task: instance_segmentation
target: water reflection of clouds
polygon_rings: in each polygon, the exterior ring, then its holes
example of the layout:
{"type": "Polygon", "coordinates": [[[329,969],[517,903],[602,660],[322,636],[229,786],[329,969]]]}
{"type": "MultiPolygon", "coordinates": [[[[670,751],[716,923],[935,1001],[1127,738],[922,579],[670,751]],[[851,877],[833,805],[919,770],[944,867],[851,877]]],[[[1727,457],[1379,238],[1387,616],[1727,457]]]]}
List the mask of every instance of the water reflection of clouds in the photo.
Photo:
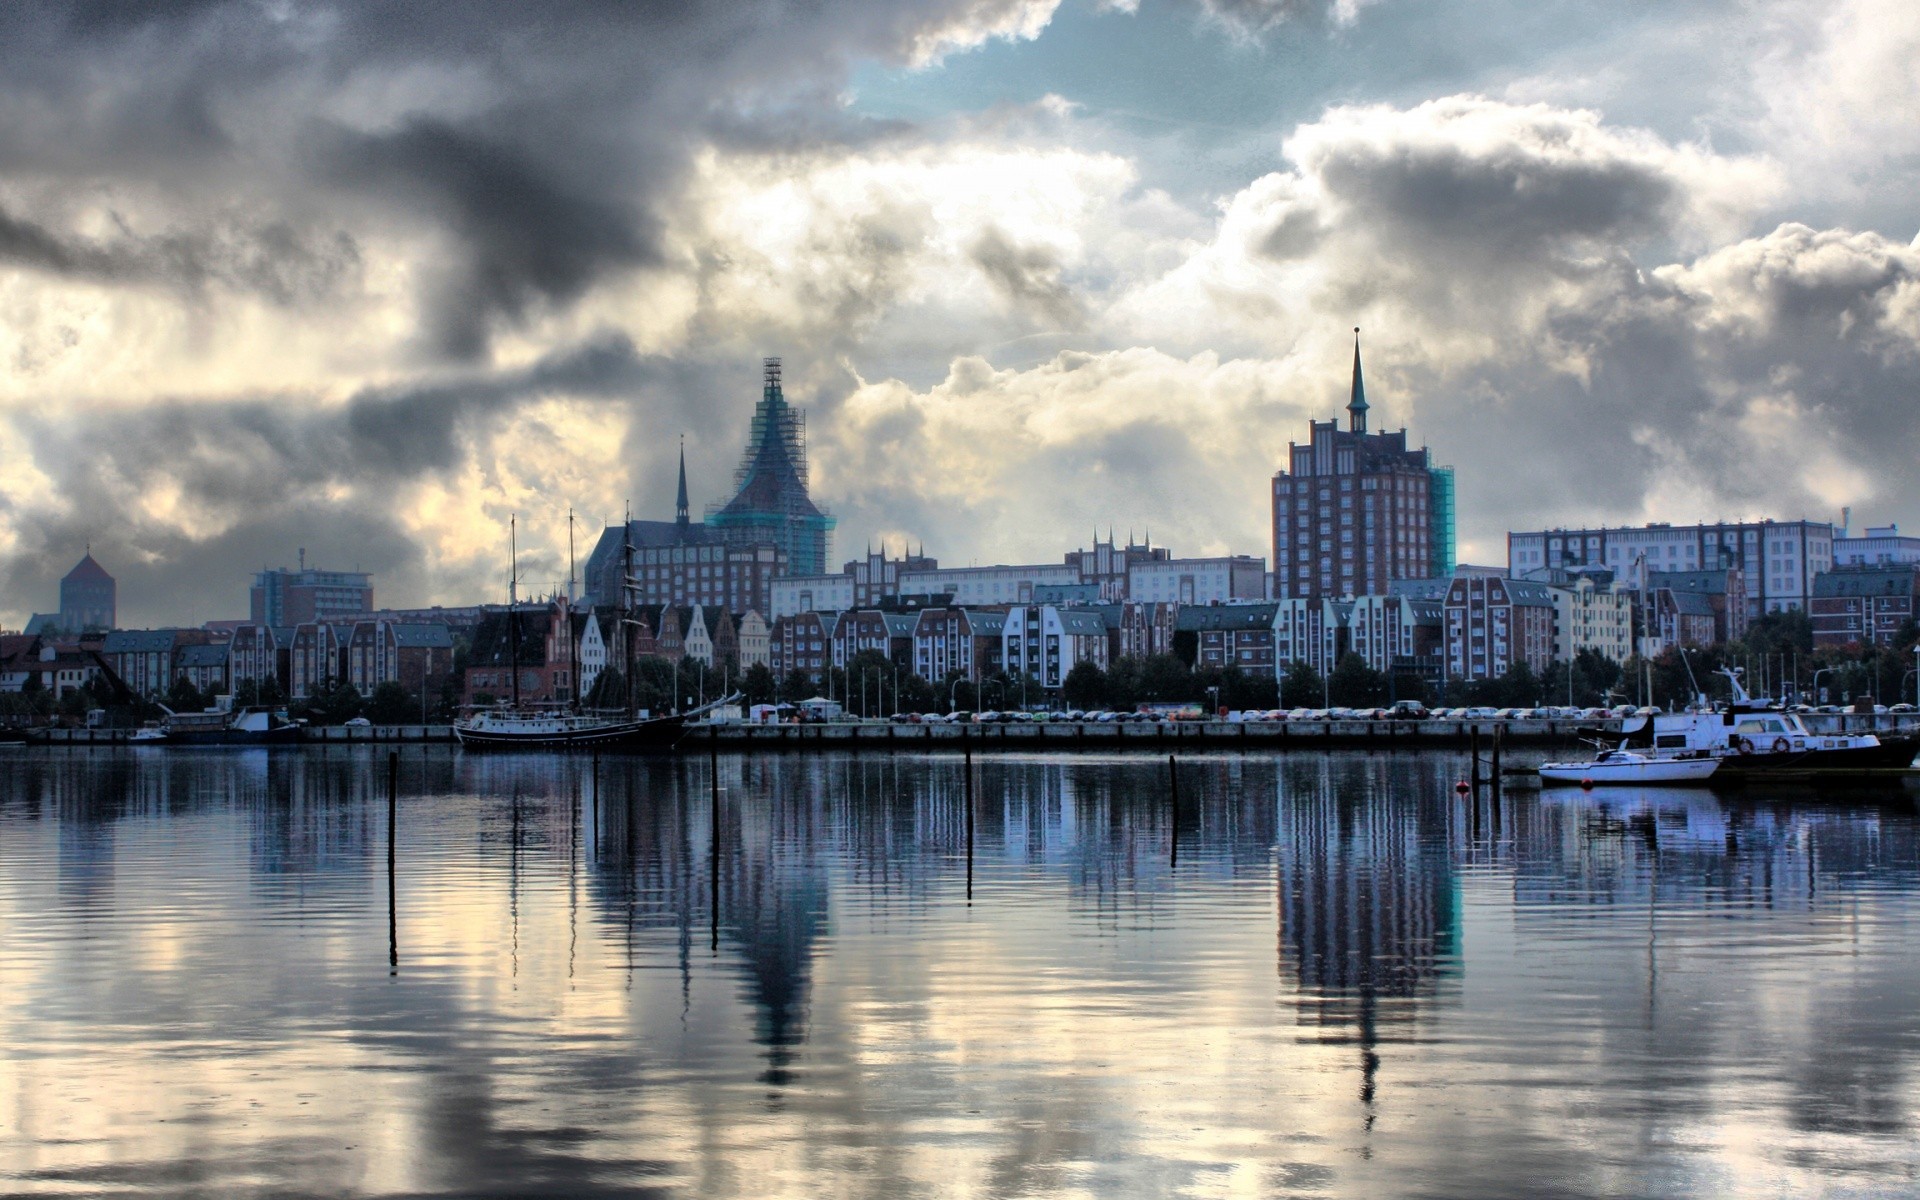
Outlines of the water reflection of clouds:
{"type": "Polygon", "coordinates": [[[1177,832],[1162,759],[979,759],[974,904],[964,900],[965,789],[958,756],[722,759],[717,908],[706,759],[559,760],[411,751],[402,760],[399,978],[385,975],[385,757],[367,752],[244,756],[47,756],[0,782],[1,1045],[24,1069],[0,1099],[0,1156],[33,1180],[111,1187],[145,1175],[174,1191],[290,1176],[357,1191],[487,1191],[500,1182],[584,1195],[639,1187],[731,1194],[896,1194],[963,1188],[985,1194],[1451,1190],[1684,1191],[1710,1180],[1888,1178],[1910,1166],[1914,962],[1906,925],[1918,862],[1910,813],[1723,803],[1701,792],[1622,805],[1558,796],[1454,797],[1457,763],[1422,756],[1196,756],[1183,764],[1177,832]]]}

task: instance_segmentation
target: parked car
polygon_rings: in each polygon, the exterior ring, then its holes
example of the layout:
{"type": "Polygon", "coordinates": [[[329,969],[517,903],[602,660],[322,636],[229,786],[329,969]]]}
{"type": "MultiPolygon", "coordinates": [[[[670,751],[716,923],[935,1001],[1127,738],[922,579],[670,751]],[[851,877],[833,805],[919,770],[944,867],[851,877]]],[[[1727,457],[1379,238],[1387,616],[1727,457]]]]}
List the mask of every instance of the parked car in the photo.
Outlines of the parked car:
{"type": "Polygon", "coordinates": [[[1389,716],[1396,719],[1411,720],[1423,720],[1428,718],[1430,712],[1421,702],[1414,700],[1402,700],[1394,703],[1388,711],[1389,716]]]}
{"type": "Polygon", "coordinates": [[[351,728],[370,728],[372,724],[368,718],[361,716],[356,716],[345,721],[344,726],[351,728]]]}

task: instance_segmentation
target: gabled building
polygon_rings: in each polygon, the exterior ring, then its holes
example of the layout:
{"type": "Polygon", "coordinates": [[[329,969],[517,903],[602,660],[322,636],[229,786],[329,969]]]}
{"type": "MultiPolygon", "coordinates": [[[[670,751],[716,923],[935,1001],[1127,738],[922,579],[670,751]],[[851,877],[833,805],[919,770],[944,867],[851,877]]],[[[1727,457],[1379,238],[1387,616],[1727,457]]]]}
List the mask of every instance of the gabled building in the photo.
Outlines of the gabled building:
{"type": "Polygon", "coordinates": [[[767,665],[770,660],[770,627],[758,611],[750,609],[740,617],[737,627],[739,666],[743,671],[755,665],[767,665]]]}
{"type": "Polygon", "coordinates": [[[1108,642],[1106,626],[1097,612],[1083,608],[1029,605],[1009,608],[1001,633],[1002,666],[1009,674],[1030,676],[1048,690],[1058,689],[1068,674],[1081,662],[1089,662],[1104,671],[1108,665],[1108,642]]]}
{"type": "Polygon", "coordinates": [[[939,683],[957,671],[968,682],[977,682],[1000,667],[1000,638],[1006,614],[985,610],[942,607],[924,609],[914,615],[910,654],[913,673],[931,683],[939,683]]]}
{"type": "Polygon", "coordinates": [[[835,619],[832,613],[807,612],[779,618],[772,625],[769,636],[769,666],[777,680],[794,671],[803,672],[816,682],[820,681],[830,662],[835,619]]]}
{"type": "Polygon", "coordinates": [[[207,644],[187,646],[180,650],[176,667],[176,678],[183,678],[203,694],[214,695],[230,693],[229,670],[230,643],[212,642],[207,644]]]}
{"type": "Polygon", "coordinates": [[[107,634],[101,646],[101,653],[108,666],[134,695],[145,697],[162,695],[171,688],[178,668],[180,650],[187,646],[208,644],[212,637],[204,630],[163,629],[159,630],[116,630],[107,634]]]}
{"type": "Polygon", "coordinates": [[[1231,668],[1271,675],[1275,667],[1274,626],[1278,605],[1270,602],[1255,603],[1184,606],[1179,609],[1176,624],[1177,633],[1192,635],[1194,647],[1194,667],[1231,668]]]}
{"type": "Polygon", "coordinates": [[[1462,576],[1453,579],[1445,604],[1447,678],[1474,681],[1500,677],[1517,663],[1525,662],[1535,674],[1544,672],[1553,658],[1555,603],[1547,584],[1489,576],[1462,576]]]}

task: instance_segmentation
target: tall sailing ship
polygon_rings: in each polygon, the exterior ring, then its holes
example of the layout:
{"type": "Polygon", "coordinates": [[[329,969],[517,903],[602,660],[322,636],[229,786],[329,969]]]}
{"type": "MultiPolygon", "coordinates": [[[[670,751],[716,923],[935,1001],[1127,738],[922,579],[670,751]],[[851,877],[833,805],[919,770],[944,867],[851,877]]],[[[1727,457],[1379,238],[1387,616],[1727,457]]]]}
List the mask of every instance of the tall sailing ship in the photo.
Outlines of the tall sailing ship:
{"type": "MultiPolygon", "coordinates": [[[[454,721],[453,732],[460,745],[476,749],[665,749],[679,742],[690,722],[737,697],[727,697],[686,712],[657,717],[634,710],[629,687],[627,704],[617,713],[581,711],[577,686],[579,675],[571,624],[574,601],[571,563],[565,610],[569,625],[563,638],[567,646],[571,694],[569,700],[538,705],[523,704],[521,694],[520,629],[517,600],[517,517],[510,519],[510,559],[512,563],[507,621],[509,673],[512,681],[509,703],[473,711],[454,721]]],[[[624,607],[630,616],[633,583],[629,545],[624,607]]],[[[572,516],[569,512],[570,561],[572,553],[572,516]]]]}

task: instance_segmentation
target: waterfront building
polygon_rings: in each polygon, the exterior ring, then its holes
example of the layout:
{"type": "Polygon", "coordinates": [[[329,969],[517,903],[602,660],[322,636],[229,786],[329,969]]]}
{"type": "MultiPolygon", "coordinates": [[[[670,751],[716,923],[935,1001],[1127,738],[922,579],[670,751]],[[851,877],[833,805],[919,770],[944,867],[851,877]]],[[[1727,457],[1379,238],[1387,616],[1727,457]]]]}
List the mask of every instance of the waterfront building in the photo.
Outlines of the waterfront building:
{"type": "Polygon", "coordinates": [[[726,544],[736,546],[773,545],[786,560],[786,569],[797,576],[825,574],[835,519],[815,505],[809,496],[804,413],[786,404],[782,389],[780,359],[770,357],[764,363],[762,396],[755,410],[746,451],[736,475],[734,497],[708,511],[705,524],[726,544]]]}
{"type": "Polygon", "coordinates": [[[827,666],[835,620],[833,614],[814,611],[778,617],[772,624],[769,634],[769,666],[777,680],[794,671],[803,672],[818,684],[827,666]]]}
{"type": "Polygon", "coordinates": [[[288,648],[288,669],[287,692],[291,699],[304,699],[330,689],[342,680],[341,657],[342,630],[327,622],[309,621],[294,626],[288,648]]]}
{"type": "Polygon", "coordinates": [[[1432,576],[1451,570],[1453,555],[1453,478],[1451,469],[1433,464],[1426,448],[1409,449],[1405,431],[1370,433],[1357,331],[1346,430],[1339,430],[1337,421],[1311,421],[1307,445],[1290,444],[1287,466],[1272,479],[1273,592],[1277,598],[1383,594],[1394,580],[1432,576]]]}
{"type": "Polygon", "coordinates": [[[1354,597],[1342,607],[1345,624],[1345,640],[1340,652],[1358,654],[1370,669],[1386,674],[1415,675],[1439,685],[1445,677],[1444,628],[1444,600],[1424,599],[1387,593],[1354,597]]]}
{"type": "Polygon", "coordinates": [[[1085,660],[1104,671],[1108,665],[1108,638],[1105,624],[1097,613],[1087,609],[1045,605],[1026,605],[1009,608],[1001,634],[1001,663],[1009,675],[1034,677],[1044,689],[1057,690],[1075,665],[1085,660]]]}
{"type": "Polygon", "coordinates": [[[1767,520],[1750,522],[1579,528],[1508,533],[1509,573],[1522,577],[1546,568],[1608,568],[1634,588],[1646,586],[1649,573],[1740,568],[1745,591],[1745,616],[1750,619],[1768,612],[1807,609],[1815,575],[1832,568],[1836,528],[1829,522],[1767,520]]]}
{"type": "Polygon", "coordinates": [[[250,621],[280,627],[316,622],[340,622],[358,619],[372,612],[374,593],[370,573],[326,570],[306,567],[306,550],[299,550],[300,567],[296,570],[274,569],[256,573],[250,593],[250,621]]]}
{"type": "Polygon", "coordinates": [[[738,649],[738,664],[742,671],[756,665],[767,665],[769,661],[769,640],[770,628],[766,620],[756,611],[750,609],[739,618],[737,629],[738,649]]]}
{"type": "Polygon", "coordinates": [[[1278,604],[1271,602],[1185,606],[1179,608],[1175,622],[1176,636],[1187,635],[1193,639],[1193,666],[1223,669],[1233,667],[1250,673],[1271,674],[1275,668],[1275,621],[1278,604]]]}
{"type": "Polygon", "coordinates": [[[1920,566],[1909,562],[1885,565],[1852,567],[1823,572],[1816,579],[1809,613],[1815,647],[1892,646],[1917,613],[1916,597],[1920,595],[1920,566]]]}
{"type": "Polygon", "coordinates": [[[273,627],[260,624],[245,623],[234,627],[228,638],[228,677],[230,686],[237,689],[243,683],[251,681],[257,688],[270,678],[284,694],[286,666],[284,642],[273,627]]]}
{"type": "Polygon", "coordinates": [[[107,666],[133,694],[143,697],[162,696],[172,685],[178,669],[180,651],[186,646],[210,644],[212,636],[203,630],[162,629],[158,630],[115,630],[108,633],[101,645],[101,655],[107,666]]]}
{"type": "Polygon", "coordinates": [[[990,610],[939,607],[923,609],[915,614],[911,640],[912,672],[930,683],[940,683],[956,671],[969,682],[975,682],[999,668],[1005,613],[990,610]]]}
{"type": "Polygon", "coordinates": [[[1593,651],[1615,662],[1624,662],[1632,656],[1635,592],[1607,573],[1596,576],[1583,576],[1550,587],[1555,608],[1553,658],[1570,663],[1583,649],[1593,651]]]}
{"type": "Polygon", "coordinates": [[[1920,537],[1900,534],[1896,523],[1881,527],[1868,527],[1861,536],[1851,536],[1843,529],[1834,541],[1833,568],[1887,566],[1903,564],[1920,564],[1920,537]]]}
{"type": "Polygon", "coordinates": [[[1332,670],[1343,648],[1342,638],[1345,628],[1345,615],[1341,602],[1331,598],[1286,597],[1275,600],[1274,651],[1276,677],[1284,679],[1288,669],[1295,662],[1304,663],[1323,676],[1332,670]]]}
{"type": "Polygon", "coordinates": [[[453,637],[448,625],[435,623],[399,623],[381,620],[356,621],[343,642],[344,667],[338,674],[367,697],[383,683],[399,683],[412,695],[441,686],[452,669],[453,637]]]}
{"type": "Polygon", "coordinates": [[[56,700],[71,690],[88,686],[100,678],[100,663],[94,654],[69,640],[36,634],[0,634],[0,693],[19,693],[34,685],[56,700]]]}
{"type": "Polygon", "coordinates": [[[1513,666],[1523,662],[1537,674],[1544,672],[1553,658],[1555,603],[1547,584],[1490,576],[1462,576],[1452,580],[1445,603],[1447,678],[1474,681],[1501,677],[1513,666]]]}
{"type": "Polygon", "coordinates": [[[1165,602],[1142,602],[1129,600],[1117,605],[1106,606],[1111,615],[1108,620],[1110,631],[1110,658],[1130,657],[1141,658],[1174,652],[1174,639],[1178,622],[1179,605],[1165,602]]]}
{"type": "Polygon", "coordinates": [[[225,642],[210,642],[206,644],[185,646],[180,650],[175,669],[176,678],[183,678],[205,696],[229,693],[229,664],[230,644],[225,642]]]}

